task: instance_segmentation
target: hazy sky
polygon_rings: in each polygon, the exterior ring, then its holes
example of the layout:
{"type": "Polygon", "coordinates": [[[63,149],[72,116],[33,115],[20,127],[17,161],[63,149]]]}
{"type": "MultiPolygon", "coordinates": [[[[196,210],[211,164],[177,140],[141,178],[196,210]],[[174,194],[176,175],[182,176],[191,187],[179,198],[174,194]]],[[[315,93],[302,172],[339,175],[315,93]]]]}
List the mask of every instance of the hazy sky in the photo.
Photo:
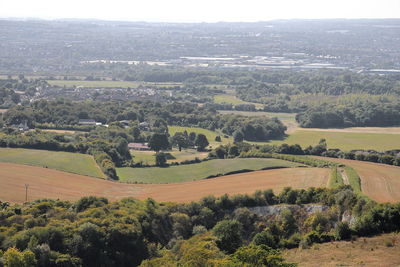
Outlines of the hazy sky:
{"type": "Polygon", "coordinates": [[[185,22],[245,21],[259,21],[275,19],[308,18],[400,18],[400,0],[112,0],[108,1],[100,0],[0,0],[0,17],[17,17],[56,18],[90,18],[112,20],[185,22]]]}

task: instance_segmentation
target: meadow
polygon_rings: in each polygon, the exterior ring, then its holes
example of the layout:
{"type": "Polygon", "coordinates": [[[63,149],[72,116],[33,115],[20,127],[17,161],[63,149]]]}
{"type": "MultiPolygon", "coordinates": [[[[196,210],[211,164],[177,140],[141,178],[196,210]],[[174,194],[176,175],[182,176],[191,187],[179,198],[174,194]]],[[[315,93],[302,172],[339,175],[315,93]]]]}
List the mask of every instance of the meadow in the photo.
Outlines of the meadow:
{"type": "Polygon", "coordinates": [[[393,149],[400,149],[400,134],[371,133],[359,132],[339,132],[334,130],[330,131],[308,130],[296,130],[288,135],[284,140],[273,140],[269,143],[279,145],[283,143],[292,144],[299,144],[304,148],[310,145],[314,146],[318,143],[320,139],[326,139],[328,148],[338,148],[344,151],[347,151],[359,149],[372,149],[378,151],[383,151],[393,149]]]}
{"type": "MultiPolygon", "coordinates": [[[[173,148],[172,151],[168,151],[164,153],[168,153],[167,159],[167,163],[177,162],[181,162],[187,160],[194,160],[197,156],[197,158],[202,159],[206,158],[208,156],[208,152],[198,152],[197,150],[193,149],[182,149],[182,151],[177,150],[179,149],[173,148]]],[[[135,163],[141,162],[145,165],[155,165],[155,152],[153,151],[131,151],[132,156],[135,163]]]]}
{"type": "Polygon", "coordinates": [[[217,159],[194,164],[164,167],[129,168],[131,167],[117,168],[117,173],[121,182],[138,183],[173,183],[191,181],[203,179],[215,175],[222,175],[230,172],[242,170],[259,170],[264,168],[293,167],[299,166],[301,164],[275,159],[233,158],[235,159],[217,159]]]}
{"type": "Polygon", "coordinates": [[[400,234],[395,233],[378,236],[363,238],[358,238],[357,240],[332,242],[320,244],[315,244],[309,249],[301,249],[297,248],[283,251],[283,255],[286,260],[290,262],[297,262],[299,267],[318,267],[322,266],[326,267],[349,266],[376,266],[385,267],[400,266],[400,259],[398,256],[400,253],[400,234]]]}
{"type": "Polygon", "coordinates": [[[77,174],[102,178],[106,178],[94,160],[92,156],[78,153],[60,152],[42,150],[11,148],[0,148],[0,162],[4,162],[22,164],[54,169],[77,174]]]}
{"type": "Polygon", "coordinates": [[[172,136],[177,132],[183,132],[186,130],[189,134],[190,132],[194,132],[197,134],[204,134],[207,138],[211,146],[214,147],[218,146],[221,144],[233,143],[233,138],[229,136],[228,138],[224,137],[224,134],[209,130],[201,128],[195,127],[172,126],[171,126],[168,126],[168,130],[170,135],[172,136]],[[221,138],[221,142],[217,142],[215,141],[215,137],[219,135],[221,138]]]}

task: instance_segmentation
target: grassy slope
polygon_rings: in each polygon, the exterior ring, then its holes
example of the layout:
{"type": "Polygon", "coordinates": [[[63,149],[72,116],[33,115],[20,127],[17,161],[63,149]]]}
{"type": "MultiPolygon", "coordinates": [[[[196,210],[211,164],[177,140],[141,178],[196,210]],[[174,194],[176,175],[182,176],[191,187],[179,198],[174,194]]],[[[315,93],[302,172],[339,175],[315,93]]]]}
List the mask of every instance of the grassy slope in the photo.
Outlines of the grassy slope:
{"type": "Polygon", "coordinates": [[[0,148],[0,162],[5,162],[29,165],[44,167],[84,175],[105,178],[105,176],[98,167],[92,156],[83,154],[64,152],[58,152],[42,150],[11,148],[0,148]]]}
{"type": "Polygon", "coordinates": [[[290,262],[295,262],[299,263],[299,267],[319,267],[356,266],[380,266],[385,267],[400,266],[400,234],[393,233],[380,236],[361,238],[355,241],[344,241],[332,242],[321,244],[315,244],[309,249],[299,249],[297,248],[283,251],[283,255],[286,260],[290,262]],[[387,245],[389,244],[394,244],[393,246],[387,245]]]}
{"type": "MultiPolygon", "coordinates": [[[[182,151],[177,150],[179,149],[174,148],[172,149],[174,150],[165,152],[170,154],[175,158],[167,159],[167,162],[181,162],[187,160],[194,160],[196,157],[200,159],[206,158],[208,156],[208,152],[198,152],[197,150],[193,149],[182,149],[182,151]]],[[[153,151],[131,151],[131,155],[132,154],[134,158],[134,162],[143,162],[143,164],[148,165],[155,165],[155,152],[153,151]]]]}
{"type": "Polygon", "coordinates": [[[212,175],[216,175],[243,169],[257,170],[268,167],[290,167],[299,166],[300,164],[274,159],[248,159],[237,158],[233,159],[222,159],[212,160],[195,164],[172,166],[165,168],[156,167],[144,168],[117,168],[117,173],[121,181],[126,182],[160,183],[168,183],[190,181],[202,179],[212,175]]]}
{"type": "Polygon", "coordinates": [[[201,128],[193,127],[172,126],[168,127],[169,131],[169,133],[172,137],[176,132],[183,132],[186,130],[189,134],[190,132],[194,132],[197,134],[201,133],[205,135],[206,135],[207,138],[211,146],[218,146],[221,144],[226,144],[230,142],[231,144],[234,140],[230,137],[228,138],[224,138],[223,135],[213,131],[201,128]],[[222,142],[215,142],[215,136],[220,135],[222,139],[222,142]]]}
{"type": "Polygon", "coordinates": [[[340,172],[337,167],[338,166],[333,166],[335,167],[331,167],[331,169],[329,181],[328,187],[331,188],[335,188],[333,187],[339,186],[344,184],[343,178],[340,172]]]}
{"type": "Polygon", "coordinates": [[[284,140],[273,140],[270,144],[280,144],[284,143],[291,144],[300,144],[303,148],[312,145],[317,145],[320,139],[325,138],[329,148],[338,148],[347,151],[357,149],[373,149],[379,151],[400,148],[400,135],[394,134],[365,133],[327,132],[329,131],[308,131],[298,130],[291,134],[284,140]]]}

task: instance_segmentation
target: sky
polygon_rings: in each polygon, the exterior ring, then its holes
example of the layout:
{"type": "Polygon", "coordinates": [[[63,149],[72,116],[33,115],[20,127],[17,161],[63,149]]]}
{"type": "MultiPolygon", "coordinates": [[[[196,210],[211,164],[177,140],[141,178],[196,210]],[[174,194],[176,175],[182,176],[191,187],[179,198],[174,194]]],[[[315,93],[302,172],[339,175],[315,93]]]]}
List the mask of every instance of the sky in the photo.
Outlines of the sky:
{"type": "Polygon", "coordinates": [[[242,22],[265,21],[277,19],[297,19],[346,18],[400,18],[400,0],[110,0],[106,1],[102,0],[0,0],[0,18],[41,18],[45,19],[74,18],[137,21],[164,22],[201,22],[238,21],[242,22]]]}

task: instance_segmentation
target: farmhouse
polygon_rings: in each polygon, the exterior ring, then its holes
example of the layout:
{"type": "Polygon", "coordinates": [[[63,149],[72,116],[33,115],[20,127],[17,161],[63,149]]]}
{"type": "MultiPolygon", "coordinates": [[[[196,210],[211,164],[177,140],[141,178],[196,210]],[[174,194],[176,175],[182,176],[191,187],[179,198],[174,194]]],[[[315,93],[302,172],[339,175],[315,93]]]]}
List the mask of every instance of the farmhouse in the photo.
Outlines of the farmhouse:
{"type": "Polygon", "coordinates": [[[150,148],[147,143],[129,143],[128,146],[129,149],[131,150],[148,151],[150,150],[150,148]]]}

